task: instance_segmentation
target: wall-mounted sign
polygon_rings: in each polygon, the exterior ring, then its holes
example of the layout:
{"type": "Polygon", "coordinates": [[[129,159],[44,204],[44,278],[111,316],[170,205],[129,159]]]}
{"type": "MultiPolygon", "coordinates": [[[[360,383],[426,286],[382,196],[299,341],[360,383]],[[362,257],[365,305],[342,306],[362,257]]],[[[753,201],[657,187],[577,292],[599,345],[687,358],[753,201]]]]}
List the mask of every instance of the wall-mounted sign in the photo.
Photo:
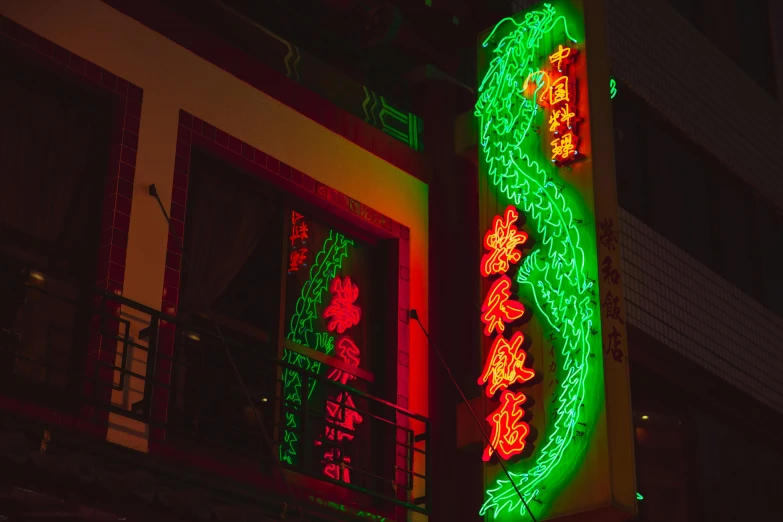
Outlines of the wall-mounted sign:
{"type": "Polygon", "coordinates": [[[543,519],[587,511],[606,511],[604,520],[620,520],[635,510],[631,417],[625,351],[624,313],[616,231],[612,228],[617,210],[614,183],[610,100],[604,95],[608,75],[602,50],[594,56],[585,34],[596,49],[604,48],[600,0],[590,3],[589,12],[580,0],[564,0],[536,7],[501,21],[479,39],[479,95],[475,110],[478,123],[481,181],[480,189],[484,255],[480,267],[485,296],[480,318],[484,326],[484,369],[477,382],[484,387],[490,444],[484,449],[488,489],[480,513],[491,520],[543,519]],[[592,97],[588,75],[602,83],[594,90],[601,95],[592,97]],[[496,464],[502,459],[509,475],[496,464]]]}

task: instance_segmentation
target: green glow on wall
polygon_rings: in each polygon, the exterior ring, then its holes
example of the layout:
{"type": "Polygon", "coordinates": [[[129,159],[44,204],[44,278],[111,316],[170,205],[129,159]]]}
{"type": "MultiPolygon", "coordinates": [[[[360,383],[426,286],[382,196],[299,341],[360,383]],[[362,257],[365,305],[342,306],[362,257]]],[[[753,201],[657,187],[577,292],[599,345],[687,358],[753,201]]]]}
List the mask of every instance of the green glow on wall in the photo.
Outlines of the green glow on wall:
{"type": "MultiPolygon", "coordinates": [[[[313,321],[319,317],[317,308],[322,302],[324,292],[328,290],[329,283],[336,275],[348,253],[348,247],[354,245],[353,241],[331,230],[321,249],[316,256],[310,270],[309,277],[303,286],[292,317],[287,338],[297,343],[328,354],[334,350],[334,338],[328,333],[314,331],[313,321]]],[[[292,465],[296,464],[298,438],[296,432],[299,426],[299,418],[295,411],[288,411],[285,415],[285,427],[279,453],[281,461],[292,465]]],[[[302,404],[302,374],[291,369],[285,369],[282,376],[284,397],[288,408],[296,408],[302,404]]],[[[318,374],[321,370],[321,362],[313,360],[290,350],[284,349],[283,360],[299,368],[318,374]]],[[[312,396],[316,382],[310,379],[308,394],[308,399],[312,396]]]]}
{"type": "Polygon", "coordinates": [[[389,103],[386,98],[364,86],[365,98],[362,106],[365,116],[365,121],[396,139],[405,143],[414,150],[422,150],[421,133],[423,123],[421,119],[413,113],[400,111],[389,103]]]}
{"type": "MultiPolygon", "coordinates": [[[[531,457],[506,464],[511,476],[536,517],[545,516],[560,493],[580,470],[603,403],[603,375],[599,308],[597,302],[597,258],[594,216],[578,189],[562,179],[559,168],[551,162],[543,149],[541,135],[546,132],[545,112],[536,101],[544,84],[540,70],[549,54],[560,44],[573,45],[583,40],[583,24],[579,13],[545,4],[515,19],[507,18],[498,23],[482,45],[494,54],[479,85],[479,97],[475,110],[478,121],[482,168],[502,196],[523,210],[535,248],[527,254],[517,273],[520,299],[533,304],[532,309],[547,336],[554,335],[557,386],[550,389],[553,407],[546,410],[545,419],[533,419],[531,423],[542,432],[531,457]],[[533,91],[524,88],[531,78],[536,82],[533,91]]],[[[528,517],[528,513],[507,477],[502,473],[489,489],[480,513],[496,520],[517,520],[528,517]]]]}

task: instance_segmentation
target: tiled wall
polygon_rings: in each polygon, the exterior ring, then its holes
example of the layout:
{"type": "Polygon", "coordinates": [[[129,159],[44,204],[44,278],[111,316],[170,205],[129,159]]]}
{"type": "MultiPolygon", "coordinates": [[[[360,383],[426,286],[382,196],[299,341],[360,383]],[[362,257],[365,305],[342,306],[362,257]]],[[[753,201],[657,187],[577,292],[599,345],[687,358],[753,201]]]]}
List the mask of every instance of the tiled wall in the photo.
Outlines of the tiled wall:
{"type": "Polygon", "coordinates": [[[632,215],[621,209],[620,218],[628,322],[759,400],[783,414],[783,318],[770,311],[708,269],[632,215]]]}
{"type": "Polygon", "coordinates": [[[737,175],[783,209],[783,179],[777,153],[783,146],[783,107],[744,73],[731,59],[725,56],[695,28],[663,0],[607,0],[607,24],[612,73],[698,143],[724,163],[737,175]]]}

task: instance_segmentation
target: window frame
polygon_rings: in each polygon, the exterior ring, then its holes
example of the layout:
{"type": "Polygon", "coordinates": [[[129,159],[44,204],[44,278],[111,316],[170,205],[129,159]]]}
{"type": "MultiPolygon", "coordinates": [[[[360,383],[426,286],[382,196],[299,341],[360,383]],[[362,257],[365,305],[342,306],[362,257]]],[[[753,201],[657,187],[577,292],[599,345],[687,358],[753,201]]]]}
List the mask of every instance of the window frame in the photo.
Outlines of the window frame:
{"type": "MultiPolygon", "coordinates": [[[[119,295],[123,294],[127,246],[133,195],[143,93],[140,87],[35,33],[4,16],[0,16],[0,44],[6,52],[14,53],[21,60],[44,70],[84,91],[87,95],[106,96],[112,105],[111,125],[105,185],[101,203],[100,231],[96,247],[97,257],[95,279],[95,291],[119,295]]],[[[81,396],[86,403],[75,416],[88,432],[100,439],[105,439],[108,431],[109,410],[114,386],[114,367],[117,350],[117,336],[111,334],[120,330],[120,321],[110,321],[103,332],[99,327],[101,311],[93,310],[88,327],[88,342],[85,349],[84,360],[85,375],[94,377],[101,385],[87,381],[82,384],[81,396]]],[[[23,409],[48,422],[56,416],[66,416],[58,411],[42,407],[33,408],[16,399],[23,409]]],[[[116,301],[105,304],[109,311],[119,316],[120,306],[116,301]]],[[[62,423],[76,425],[76,421],[63,419],[62,423]]]]}
{"type": "MultiPolygon", "coordinates": [[[[395,375],[387,376],[383,398],[406,410],[408,405],[409,304],[410,256],[410,230],[386,216],[322,183],[243,141],[185,111],[180,109],[173,180],[172,197],[169,208],[172,226],[168,236],[162,305],[163,313],[177,315],[182,259],[182,241],[185,229],[188,181],[192,148],[197,147],[222,159],[230,165],[256,177],[261,181],[279,188],[285,195],[284,206],[289,210],[294,200],[302,203],[304,208],[313,209],[317,217],[358,239],[371,245],[376,245],[382,241],[391,241],[388,261],[388,281],[379,281],[378,285],[389,284],[396,296],[397,314],[390,302],[388,312],[388,338],[383,349],[387,361],[395,361],[389,367],[395,375]]],[[[278,351],[282,354],[284,334],[285,269],[287,260],[287,250],[282,248],[281,307],[278,351]]],[[[162,357],[173,357],[174,345],[173,327],[170,332],[163,331],[158,348],[162,357]]],[[[165,427],[151,427],[150,438],[152,449],[159,442],[165,442],[165,427]]],[[[167,407],[161,404],[153,413],[153,422],[165,423],[167,407]]],[[[166,384],[171,376],[157,368],[155,377],[166,384]]],[[[287,239],[283,233],[283,246],[287,239]]]]}

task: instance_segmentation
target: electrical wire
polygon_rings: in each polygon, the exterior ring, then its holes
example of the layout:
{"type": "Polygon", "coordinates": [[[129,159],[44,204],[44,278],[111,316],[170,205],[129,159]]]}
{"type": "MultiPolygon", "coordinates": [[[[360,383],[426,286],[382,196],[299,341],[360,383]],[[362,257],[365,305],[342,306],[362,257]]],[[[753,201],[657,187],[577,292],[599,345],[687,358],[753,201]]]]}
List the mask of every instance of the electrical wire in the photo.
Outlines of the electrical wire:
{"type": "MultiPolygon", "coordinates": [[[[454,385],[457,389],[488,444],[494,453],[498,453],[486,431],[483,424],[475,412],[462,389],[457,382],[449,366],[439,350],[433,345],[428,346],[435,351],[454,385]]],[[[510,474],[502,459],[498,457],[498,462],[508,478],[530,516],[533,522],[537,522],[536,518],[520,491],[516,483],[510,474]]],[[[427,331],[421,322],[415,309],[411,309],[409,313],[410,318],[416,321],[429,341],[429,336],[427,331]]]]}
{"type": "MultiPolygon", "coordinates": [[[[230,363],[233,371],[244,394],[266,441],[270,448],[279,467],[284,482],[302,521],[306,520],[301,507],[294,493],[286,474],[286,470],[279,459],[273,443],[254,403],[250,393],[238,369],[237,365],[220,327],[215,318],[208,300],[200,284],[192,278],[192,267],[185,252],[183,240],[175,233],[169,216],[158,194],[154,183],[149,188],[149,195],[156,199],[166,221],[170,232],[179,241],[182,252],[182,257],[192,282],[198,291],[207,312],[208,318],[213,326],[230,363]]],[[[284,520],[288,504],[284,503],[282,515],[284,520]]]]}

